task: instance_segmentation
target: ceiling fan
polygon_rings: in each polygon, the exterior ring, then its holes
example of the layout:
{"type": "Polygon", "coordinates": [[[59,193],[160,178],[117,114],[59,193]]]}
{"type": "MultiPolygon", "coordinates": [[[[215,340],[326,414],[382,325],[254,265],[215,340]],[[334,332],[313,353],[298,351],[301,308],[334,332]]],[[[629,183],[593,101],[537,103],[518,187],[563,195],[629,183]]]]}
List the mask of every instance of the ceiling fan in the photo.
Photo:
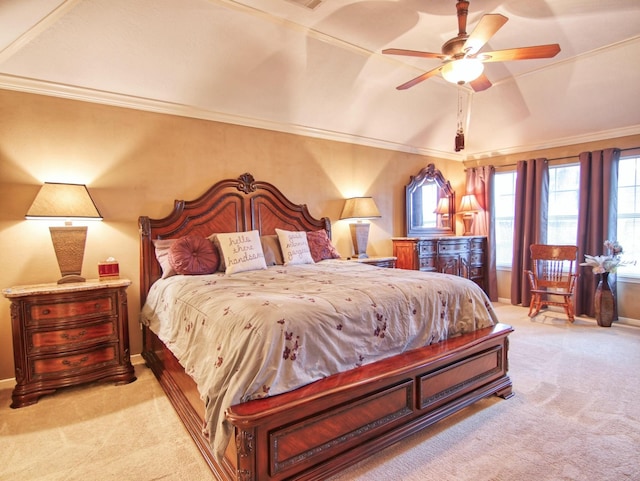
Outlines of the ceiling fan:
{"type": "Polygon", "coordinates": [[[469,1],[463,0],[458,0],[456,4],[459,34],[443,44],[441,54],[428,52],[392,48],[383,50],[382,53],[388,54],[441,59],[443,64],[397,87],[398,91],[407,89],[441,72],[446,81],[462,85],[468,83],[476,92],[488,89],[492,84],[484,74],[484,63],[517,60],[551,58],[561,51],[559,44],[551,44],[484,52],[478,52],[500,28],[507,22],[508,18],[500,14],[484,14],[470,35],[466,33],[466,29],[469,1]]]}

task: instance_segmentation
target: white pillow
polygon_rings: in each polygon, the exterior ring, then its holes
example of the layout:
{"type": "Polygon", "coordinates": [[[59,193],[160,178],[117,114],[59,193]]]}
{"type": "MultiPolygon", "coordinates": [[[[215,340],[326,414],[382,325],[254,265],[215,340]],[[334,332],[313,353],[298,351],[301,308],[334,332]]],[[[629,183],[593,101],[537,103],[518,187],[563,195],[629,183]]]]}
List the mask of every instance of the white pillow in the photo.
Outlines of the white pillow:
{"type": "Polygon", "coordinates": [[[309,247],[306,232],[302,231],[288,231],[279,229],[275,229],[278,237],[283,255],[284,262],[284,266],[298,264],[313,264],[314,262],[309,247]]]}
{"type": "Polygon", "coordinates": [[[169,250],[176,240],[177,239],[154,239],[153,242],[155,249],[155,254],[158,261],[161,266],[162,274],[161,278],[164,279],[176,275],[177,273],[171,265],[169,261],[169,250]]]}
{"type": "Polygon", "coordinates": [[[267,268],[260,240],[260,236],[257,230],[233,233],[218,233],[217,236],[222,255],[225,261],[226,267],[225,272],[227,275],[244,271],[265,269],[267,268]]]}

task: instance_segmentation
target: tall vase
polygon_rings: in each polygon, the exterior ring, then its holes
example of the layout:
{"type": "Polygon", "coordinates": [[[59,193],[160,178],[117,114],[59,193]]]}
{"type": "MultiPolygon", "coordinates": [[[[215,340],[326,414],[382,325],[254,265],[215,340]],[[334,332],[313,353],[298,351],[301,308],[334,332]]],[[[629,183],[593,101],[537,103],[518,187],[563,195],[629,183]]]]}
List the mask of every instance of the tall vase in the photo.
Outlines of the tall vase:
{"type": "Polygon", "coordinates": [[[608,277],[610,273],[606,272],[601,274],[595,293],[594,305],[597,323],[599,326],[606,327],[611,327],[615,314],[616,309],[615,302],[615,298],[610,286],[608,277]]]}

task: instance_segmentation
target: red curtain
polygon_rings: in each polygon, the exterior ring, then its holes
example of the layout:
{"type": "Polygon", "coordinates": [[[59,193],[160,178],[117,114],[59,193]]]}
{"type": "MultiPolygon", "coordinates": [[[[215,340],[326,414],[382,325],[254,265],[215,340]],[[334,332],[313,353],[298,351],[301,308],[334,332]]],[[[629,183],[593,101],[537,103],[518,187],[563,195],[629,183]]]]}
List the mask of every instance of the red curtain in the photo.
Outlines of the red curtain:
{"type": "Polygon", "coordinates": [[[488,295],[491,301],[498,301],[498,295],[496,265],[495,218],[494,194],[495,170],[493,166],[484,166],[468,169],[467,170],[466,193],[471,193],[475,194],[477,200],[483,211],[477,212],[472,227],[472,233],[475,235],[487,236],[487,256],[486,260],[488,285],[488,295]]]}
{"type": "Polygon", "coordinates": [[[529,306],[531,298],[530,287],[523,271],[531,269],[530,245],[536,243],[545,243],[547,236],[547,224],[549,177],[547,159],[542,158],[518,162],[516,170],[516,181],[514,227],[511,290],[511,304],[529,306]]]}
{"type": "MultiPolygon", "coordinates": [[[[617,198],[619,149],[613,148],[591,152],[584,152],[579,155],[580,167],[580,191],[578,225],[578,261],[583,263],[585,254],[594,255],[604,255],[604,240],[616,240],[617,226],[617,198]]],[[[579,275],[575,295],[575,315],[585,314],[594,317],[594,295],[597,281],[590,267],[579,267],[579,275]]],[[[616,290],[615,275],[610,275],[609,280],[615,295],[616,290]]],[[[618,319],[616,311],[614,319],[618,319]]]]}

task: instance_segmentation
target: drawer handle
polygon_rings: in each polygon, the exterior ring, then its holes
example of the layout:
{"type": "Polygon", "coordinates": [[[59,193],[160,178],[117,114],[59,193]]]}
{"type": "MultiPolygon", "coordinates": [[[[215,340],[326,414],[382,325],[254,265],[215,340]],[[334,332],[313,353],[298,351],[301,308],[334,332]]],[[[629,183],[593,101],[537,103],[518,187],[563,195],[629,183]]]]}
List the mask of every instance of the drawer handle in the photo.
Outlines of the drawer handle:
{"type": "Polygon", "coordinates": [[[45,315],[47,315],[51,313],[50,309],[46,308],[42,310],[42,314],[45,315]]]}
{"type": "Polygon", "coordinates": [[[66,360],[62,361],[62,364],[69,367],[76,367],[81,365],[87,362],[89,358],[88,356],[85,356],[75,362],[70,362],[72,361],[66,360]]]}
{"type": "Polygon", "coordinates": [[[66,333],[61,334],[61,338],[66,339],[64,340],[74,341],[83,338],[86,334],[86,330],[81,330],[78,334],[73,336],[66,333]]]}

